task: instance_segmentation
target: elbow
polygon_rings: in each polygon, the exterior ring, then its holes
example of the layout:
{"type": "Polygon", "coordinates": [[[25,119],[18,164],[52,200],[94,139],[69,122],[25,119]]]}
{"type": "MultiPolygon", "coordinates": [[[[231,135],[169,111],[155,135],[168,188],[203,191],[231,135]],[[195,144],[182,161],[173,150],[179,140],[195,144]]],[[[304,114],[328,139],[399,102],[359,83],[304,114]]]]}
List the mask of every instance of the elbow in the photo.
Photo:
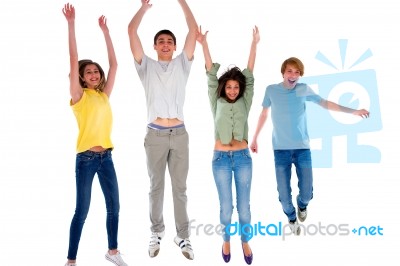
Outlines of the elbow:
{"type": "Polygon", "coordinates": [[[129,36],[133,35],[137,32],[133,24],[129,23],[131,24],[129,24],[127,29],[128,33],[129,36]]]}
{"type": "Polygon", "coordinates": [[[110,71],[112,68],[115,72],[118,68],[118,65],[117,60],[112,60],[114,61],[110,61],[110,71]]]}
{"type": "Polygon", "coordinates": [[[268,109],[263,109],[261,113],[260,114],[260,120],[262,121],[266,121],[266,120],[268,117],[268,109]]]}
{"type": "Polygon", "coordinates": [[[329,104],[327,100],[322,99],[319,104],[320,106],[326,109],[329,109],[329,104]]]}

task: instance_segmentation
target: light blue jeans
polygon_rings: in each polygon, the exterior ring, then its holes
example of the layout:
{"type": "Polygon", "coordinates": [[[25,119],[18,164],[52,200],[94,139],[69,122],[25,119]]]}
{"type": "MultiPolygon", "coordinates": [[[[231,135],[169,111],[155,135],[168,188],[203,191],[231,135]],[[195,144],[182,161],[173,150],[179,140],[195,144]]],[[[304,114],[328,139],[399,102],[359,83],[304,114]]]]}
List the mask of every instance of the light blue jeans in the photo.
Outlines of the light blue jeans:
{"type": "MultiPolygon", "coordinates": [[[[239,224],[242,226],[251,223],[250,200],[250,195],[252,176],[252,159],[248,148],[243,150],[233,151],[214,151],[212,166],[214,178],[218,192],[220,207],[220,223],[226,227],[231,223],[231,218],[233,213],[232,184],[232,179],[234,178],[236,190],[236,202],[239,220],[239,224]]],[[[245,234],[241,234],[241,238],[242,242],[248,242],[249,238],[245,234]]],[[[223,234],[223,240],[227,242],[230,241],[230,234],[223,234]]]]}
{"type": "Polygon", "coordinates": [[[279,201],[281,202],[284,213],[285,213],[290,221],[294,221],[296,218],[296,211],[292,201],[291,176],[292,172],[291,169],[293,164],[295,165],[298,182],[299,194],[296,199],[298,207],[302,209],[306,208],[313,196],[313,179],[312,168],[311,153],[309,149],[295,149],[293,150],[274,150],[275,168],[277,184],[277,188],[279,195],[279,201]]]}
{"type": "Polygon", "coordinates": [[[69,249],[67,258],[74,261],[76,258],[83,227],[89,211],[91,197],[92,185],[95,174],[97,173],[100,185],[104,195],[107,213],[106,220],[106,225],[108,240],[108,250],[117,249],[118,245],[117,239],[118,235],[119,212],[120,208],[119,197],[119,192],[117,178],[112,158],[111,150],[107,150],[103,152],[96,152],[88,151],[76,154],[76,209],[70,227],[69,249]]]}

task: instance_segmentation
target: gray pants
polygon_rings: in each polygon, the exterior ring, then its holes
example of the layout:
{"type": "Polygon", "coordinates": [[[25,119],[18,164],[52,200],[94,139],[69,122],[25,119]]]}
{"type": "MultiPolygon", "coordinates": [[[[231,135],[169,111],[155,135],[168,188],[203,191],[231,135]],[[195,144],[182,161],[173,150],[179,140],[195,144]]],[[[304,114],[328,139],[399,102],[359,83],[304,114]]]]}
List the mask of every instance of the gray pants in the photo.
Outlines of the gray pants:
{"type": "Polygon", "coordinates": [[[189,237],[189,221],[187,213],[187,208],[186,183],[189,165],[189,136],[184,126],[179,128],[159,129],[148,128],[145,138],[144,145],[147,157],[147,166],[150,179],[150,188],[149,199],[151,227],[151,232],[161,232],[165,230],[163,215],[164,190],[165,184],[165,174],[167,163],[171,181],[173,199],[175,223],[177,234],[180,238],[185,238],[189,237]]]}

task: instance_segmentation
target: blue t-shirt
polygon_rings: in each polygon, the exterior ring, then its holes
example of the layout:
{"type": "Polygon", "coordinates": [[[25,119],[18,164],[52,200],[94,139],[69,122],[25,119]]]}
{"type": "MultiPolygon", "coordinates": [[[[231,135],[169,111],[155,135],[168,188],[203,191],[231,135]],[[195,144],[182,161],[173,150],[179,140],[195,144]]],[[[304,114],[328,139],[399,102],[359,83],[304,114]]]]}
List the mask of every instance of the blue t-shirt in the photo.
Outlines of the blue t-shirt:
{"type": "Polygon", "coordinates": [[[311,101],[315,103],[320,104],[323,99],[312,90],[307,84],[299,83],[292,89],[288,89],[283,86],[283,83],[269,85],[266,89],[264,99],[262,104],[263,108],[267,108],[271,107],[271,114],[273,126],[272,139],[273,150],[304,149],[310,149],[309,138],[307,127],[306,106],[306,101],[311,101]]]}

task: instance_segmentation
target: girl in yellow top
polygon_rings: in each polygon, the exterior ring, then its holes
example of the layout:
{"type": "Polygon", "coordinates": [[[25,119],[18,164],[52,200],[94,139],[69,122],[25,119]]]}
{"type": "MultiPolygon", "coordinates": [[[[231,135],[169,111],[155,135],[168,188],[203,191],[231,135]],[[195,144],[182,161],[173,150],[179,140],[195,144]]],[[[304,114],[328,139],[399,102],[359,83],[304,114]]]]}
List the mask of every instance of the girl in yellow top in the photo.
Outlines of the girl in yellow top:
{"type": "Polygon", "coordinates": [[[68,23],[68,28],[70,64],[70,93],[71,97],[70,104],[78,123],[79,133],[77,142],[76,171],[76,207],[70,228],[69,247],[66,266],[75,266],[78,247],[84,223],[88,213],[90,204],[92,184],[95,174],[97,174],[105,198],[107,213],[106,225],[108,237],[108,251],[105,255],[105,258],[116,265],[123,266],[127,265],[122,259],[117,248],[118,244],[117,240],[120,204],[117,178],[112,159],[111,152],[113,148],[111,140],[112,114],[109,102],[109,98],[113,88],[117,69],[117,62],[113,46],[107,25],[105,16],[100,16],[98,21],[106,42],[109,62],[109,71],[106,79],[104,72],[99,64],[90,60],[78,60],[77,48],[75,34],[75,8],[69,3],[63,7],[63,13],[68,23]]]}

